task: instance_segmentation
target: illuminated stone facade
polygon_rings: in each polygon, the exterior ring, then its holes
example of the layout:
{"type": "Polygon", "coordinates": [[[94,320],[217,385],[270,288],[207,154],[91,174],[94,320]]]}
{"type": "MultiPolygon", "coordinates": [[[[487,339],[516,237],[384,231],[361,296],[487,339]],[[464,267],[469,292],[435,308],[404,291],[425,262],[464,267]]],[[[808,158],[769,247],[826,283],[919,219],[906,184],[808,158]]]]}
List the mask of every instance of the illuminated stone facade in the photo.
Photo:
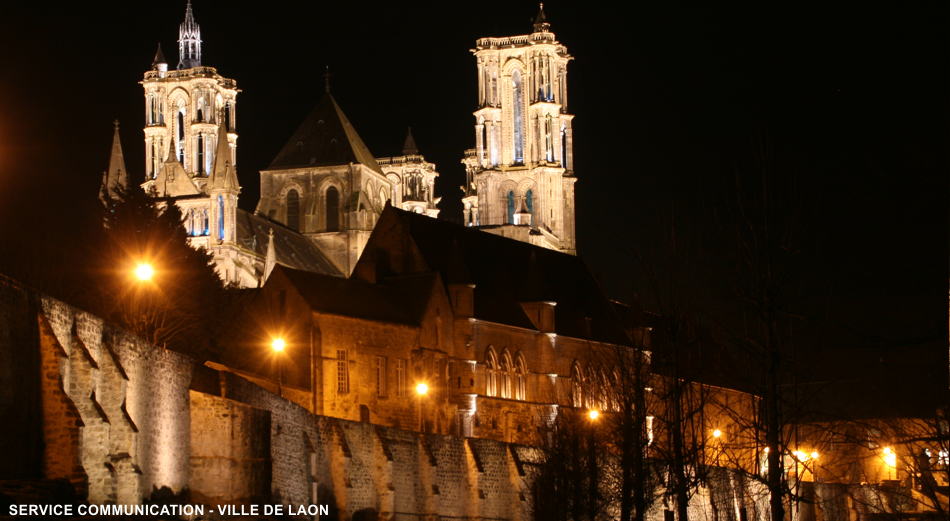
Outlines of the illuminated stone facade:
{"type": "Polygon", "coordinates": [[[435,169],[435,165],[426,161],[417,148],[410,129],[407,135],[402,156],[377,158],[377,162],[393,185],[394,191],[393,206],[408,211],[425,215],[436,218],[439,212],[437,206],[441,199],[434,197],[434,189],[435,181],[439,174],[435,169]]]}
{"type": "Polygon", "coordinates": [[[532,34],[502,38],[480,38],[472,51],[477,60],[479,108],[475,113],[476,147],[466,151],[462,161],[466,168],[467,182],[463,188],[464,222],[469,226],[479,226],[490,232],[572,254],[576,251],[572,138],[572,115],[567,112],[567,64],[573,58],[556,39],[542,9],[539,13],[532,34]]]}
{"type": "Polygon", "coordinates": [[[145,94],[145,180],[142,186],[150,195],[165,201],[173,200],[181,210],[191,246],[209,249],[214,255],[215,268],[224,281],[246,287],[258,286],[263,259],[239,243],[237,207],[240,190],[236,169],[236,98],[239,91],[234,80],[222,77],[215,69],[201,64],[201,48],[200,29],[194,18],[189,1],[184,22],[179,29],[179,67],[171,72],[159,46],[150,71],[146,72],[142,84],[145,94]]]}

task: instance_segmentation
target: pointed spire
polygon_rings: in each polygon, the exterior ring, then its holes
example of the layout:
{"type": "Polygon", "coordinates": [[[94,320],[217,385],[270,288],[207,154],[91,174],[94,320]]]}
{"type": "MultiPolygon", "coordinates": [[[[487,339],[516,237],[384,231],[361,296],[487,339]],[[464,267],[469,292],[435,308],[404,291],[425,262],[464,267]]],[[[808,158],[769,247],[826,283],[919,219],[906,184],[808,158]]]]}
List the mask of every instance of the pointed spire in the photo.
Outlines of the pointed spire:
{"type": "Polygon", "coordinates": [[[550,29],[550,24],[547,20],[546,16],[543,9],[543,3],[541,3],[539,11],[534,24],[534,32],[546,32],[550,29]]]}
{"type": "Polygon", "coordinates": [[[329,67],[327,64],[326,69],[326,71],[324,75],[325,81],[325,91],[328,95],[330,91],[330,84],[329,79],[331,75],[329,72],[329,67]]]}
{"type": "Polygon", "coordinates": [[[115,128],[107,179],[107,188],[114,194],[119,185],[124,188],[128,186],[128,176],[124,159],[123,151],[121,145],[119,131],[119,121],[115,119],[114,124],[115,128]]]}
{"type": "Polygon", "coordinates": [[[403,155],[414,155],[418,154],[418,150],[413,137],[411,133],[411,128],[409,126],[407,136],[404,143],[403,150],[403,155]]]}
{"type": "Polygon", "coordinates": [[[184,23],[180,25],[179,40],[179,56],[180,60],[177,69],[186,69],[199,66],[201,65],[201,46],[200,27],[195,21],[192,10],[191,1],[189,0],[186,9],[186,14],[184,23]]]}
{"type": "Polygon", "coordinates": [[[152,65],[152,70],[157,70],[163,72],[167,71],[167,63],[162,51],[160,42],[159,41],[157,51],[153,60],[152,65]]]}
{"type": "Polygon", "coordinates": [[[262,284],[268,279],[276,264],[276,255],[274,243],[274,232],[272,227],[269,231],[269,236],[265,260],[264,275],[263,273],[262,284]]]}
{"type": "Polygon", "coordinates": [[[239,189],[235,168],[231,163],[231,152],[227,132],[225,125],[218,125],[218,134],[217,147],[214,160],[214,166],[212,174],[213,178],[211,183],[213,188],[218,189],[239,189]]]}

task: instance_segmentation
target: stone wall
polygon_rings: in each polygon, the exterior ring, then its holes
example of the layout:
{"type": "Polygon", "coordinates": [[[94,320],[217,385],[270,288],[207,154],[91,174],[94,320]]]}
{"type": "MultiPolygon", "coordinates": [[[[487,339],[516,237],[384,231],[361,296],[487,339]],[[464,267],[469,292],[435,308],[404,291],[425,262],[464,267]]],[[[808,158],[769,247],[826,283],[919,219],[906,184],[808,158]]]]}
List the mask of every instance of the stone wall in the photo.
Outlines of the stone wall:
{"type": "MultiPolygon", "coordinates": [[[[233,373],[196,365],[192,359],[151,345],[91,315],[5,280],[0,282],[0,412],[16,420],[0,436],[0,471],[2,478],[67,478],[92,503],[136,504],[177,494],[178,500],[204,504],[235,503],[327,504],[333,519],[402,519],[532,520],[531,468],[541,461],[540,449],[490,440],[420,433],[312,414],[309,410],[233,373]]],[[[721,489],[696,496],[696,518],[732,518],[738,496],[731,490],[748,488],[731,478],[717,484],[721,489]]],[[[763,518],[761,496],[756,494],[749,520],[763,518]]],[[[658,504],[649,518],[662,520],[662,509],[658,504]]]]}

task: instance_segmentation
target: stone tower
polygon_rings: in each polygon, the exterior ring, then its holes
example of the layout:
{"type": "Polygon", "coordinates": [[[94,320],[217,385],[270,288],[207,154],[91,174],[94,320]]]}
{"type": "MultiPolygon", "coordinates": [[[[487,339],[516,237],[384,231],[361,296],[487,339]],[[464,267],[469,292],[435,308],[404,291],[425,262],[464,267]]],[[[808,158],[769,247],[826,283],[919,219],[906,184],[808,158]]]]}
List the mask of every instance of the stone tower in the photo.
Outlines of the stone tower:
{"type": "Polygon", "coordinates": [[[327,88],[327,92],[267,168],[261,172],[261,197],[255,213],[303,235],[315,243],[335,264],[338,269],[347,276],[351,273],[387,201],[392,201],[393,186],[327,88]]]}
{"type": "Polygon", "coordinates": [[[440,211],[437,207],[442,197],[434,197],[434,187],[436,179],[439,175],[434,164],[426,161],[424,156],[420,155],[410,128],[403,146],[402,156],[376,158],[379,165],[394,187],[394,197],[392,201],[393,206],[408,211],[425,215],[436,218],[440,211]]]}
{"type": "Polygon", "coordinates": [[[234,80],[220,76],[214,68],[201,65],[201,48],[200,29],[194,18],[189,0],[184,23],[180,27],[178,70],[170,70],[159,45],[150,71],[146,72],[142,83],[145,95],[145,139],[146,157],[144,189],[149,194],[164,201],[172,201],[180,207],[192,246],[209,249],[214,255],[216,269],[224,281],[249,286],[257,285],[254,274],[241,266],[254,265],[239,260],[248,255],[237,243],[237,208],[240,191],[236,171],[236,146],[235,117],[237,89],[234,80]]]}
{"type": "Polygon", "coordinates": [[[489,232],[572,254],[576,252],[572,139],[572,115],[567,112],[567,64],[572,58],[551,32],[542,5],[530,35],[478,39],[473,50],[477,61],[479,108],[475,113],[476,148],[466,151],[462,161],[466,168],[467,182],[463,188],[464,222],[469,226],[478,226],[489,232]]]}

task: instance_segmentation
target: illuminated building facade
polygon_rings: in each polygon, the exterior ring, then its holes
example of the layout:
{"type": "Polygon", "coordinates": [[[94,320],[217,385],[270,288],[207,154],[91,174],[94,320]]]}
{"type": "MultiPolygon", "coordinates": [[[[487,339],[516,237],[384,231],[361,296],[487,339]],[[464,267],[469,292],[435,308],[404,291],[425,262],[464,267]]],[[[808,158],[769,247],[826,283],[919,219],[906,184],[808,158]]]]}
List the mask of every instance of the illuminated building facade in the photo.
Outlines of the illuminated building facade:
{"type": "Polygon", "coordinates": [[[469,226],[479,226],[489,232],[572,254],[576,252],[572,139],[572,115],[567,112],[567,64],[572,58],[565,47],[555,39],[542,7],[531,34],[501,38],[480,38],[472,52],[477,56],[479,108],[475,113],[476,147],[466,151],[462,161],[466,168],[467,180],[463,188],[464,222],[469,226]]]}

